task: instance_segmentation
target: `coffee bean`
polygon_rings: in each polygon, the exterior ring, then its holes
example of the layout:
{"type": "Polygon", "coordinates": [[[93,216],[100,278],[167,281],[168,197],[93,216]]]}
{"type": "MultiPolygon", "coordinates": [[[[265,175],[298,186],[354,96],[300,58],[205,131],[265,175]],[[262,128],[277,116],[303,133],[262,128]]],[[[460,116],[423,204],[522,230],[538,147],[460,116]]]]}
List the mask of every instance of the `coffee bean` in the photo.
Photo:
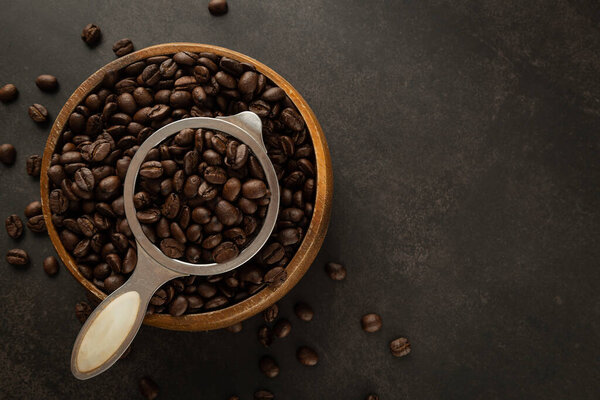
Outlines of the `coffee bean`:
{"type": "Polygon", "coordinates": [[[36,233],[41,233],[46,232],[46,227],[43,215],[37,215],[28,219],[27,223],[27,227],[33,232],[36,233]]]}
{"type": "Polygon", "coordinates": [[[149,161],[142,164],[140,168],[139,174],[143,177],[153,179],[160,178],[163,173],[162,164],[157,161],[149,161]]]}
{"type": "Polygon", "coordinates": [[[226,0],[210,0],[208,7],[210,13],[215,16],[220,16],[226,14],[228,10],[228,5],[226,0]]]}
{"type": "Polygon", "coordinates": [[[13,214],[6,218],[5,223],[6,230],[8,234],[11,238],[16,239],[20,238],[23,232],[23,223],[19,216],[13,214]]]}
{"type": "Polygon", "coordinates": [[[52,92],[57,90],[58,88],[58,81],[56,77],[52,75],[44,74],[37,77],[35,82],[39,89],[46,92],[52,92]]]}
{"type": "Polygon", "coordinates": [[[256,179],[252,179],[245,182],[244,183],[241,190],[244,197],[248,199],[257,199],[265,196],[267,188],[264,182],[260,180],[256,179]]]}
{"type": "Polygon", "coordinates": [[[223,263],[231,260],[235,258],[239,254],[239,250],[235,244],[227,241],[228,242],[223,242],[216,247],[213,251],[213,257],[216,263],[223,263]]]}
{"type": "Polygon", "coordinates": [[[43,264],[43,268],[46,273],[50,276],[56,275],[57,274],[59,270],[59,266],[58,262],[54,256],[49,256],[44,259],[43,264]]]}
{"type": "Polygon", "coordinates": [[[28,254],[25,250],[19,249],[10,249],[6,255],[6,259],[8,263],[14,266],[24,266],[29,264],[30,260],[28,254]]]}
{"type": "Polygon", "coordinates": [[[92,306],[88,303],[84,301],[80,302],[75,305],[75,313],[76,317],[82,325],[85,322],[93,310],[92,306]]]}
{"type": "Polygon", "coordinates": [[[225,305],[229,302],[226,297],[222,296],[217,296],[210,300],[205,303],[205,309],[207,310],[211,310],[219,308],[225,305]]]}
{"type": "Polygon", "coordinates": [[[269,348],[273,341],[273,334],[271,329],[266,325],[264,325],[259,328],[258,333],[258,341],[264,346],[269,348]]]}
{"type": "Polygon", "coordinates": [[[307,304],[303,302],[298,302],[294,307],[294,311],[297,317],[301,320],[306,322],[310,322],[313,318],[314,316],[314,312],[312,308],[307,304]]]}
{"type": "Polygon", "coordinates": [[[0,87],[0,101],[4,103],[8,103],[14,101],[18,96],[18,91],[15,85],[13,84],[5,84],[4,86],[0,87]]]}
{"type": "Polygon", "coordinates": [[[231,395],[233,396],[230,396],[228,400],[240,400],[240,397],[236,395],[231,395]]]}
{"type": "Polygon", "coordinates": [[[318,354],[314,350],[306,346],[302,346],[297,349],[296,356],[298,360],[302,365],[311,367],[316,365],[318,362],[318,354]]]}
{"type": "Polygon", "coordinates": [[[47,121],[48,117],[48,112],[46,108],[42,105],[37,103],[32,105],[31,105],[28,110],[29,115],[31,119],[37,123],[43,123],[47,121]]]}
{"type": "Polygon", "coordinates": [[[390,351],[394,357],[402,357],[407,355],[411,352],[411,348],[410,343],[407,338],[401,337],[391,341],[389,345],[390,351]]]}
{"type": "Polygon", "coordinates": [[[283,338],[287,336],[288,336],[291,331],[291,323],[286,319],[282,318],[277,321],[273,328],[273,334],[278,338],[283,338]]]}
{"type": "Polygon", "coordinates": [[[276,267],[269,270],[264,276],[264,281],[268,284],[271,289],[276,289],[282,285],[286,281],[287,277],[287,271],[282,267],[276,267]]]}
{"type": "Polygon", "coordinates": [[[259,367],[262,373],[269,378],[274,378],[278,376],[280,370],[278,365],[272,357],[268,356],[262,356],[259,362],[259,367]]]}
{"type": "Polygon", "coordinates": [[[39,177],[40,175],[42,159],[39,155],[32,155],[27,158],[26,163],[26,171],[28,175],[35,177],[39,177]]]}
{"type": "Polygon", "coordinates": [[[184,245],[176,240],[171,238],[167,238],[162,240],[160,244],[160,248],[168,257],[173,258],[179,258],[183,256],[185,249],[185,245],[184,245]]]}
{"type": "Polygon", "coordinates": [[[4,144],[0,145],[0,162],[8,166],[13,165],[15,161],[16,157],[16,151],[15,147],[11,144],[4,144]]]}
{"type": "Polygon", "coordinates": [[[113,45],[112,49],[115,54],[117,57],[121,57],[132,52],[134,50],[134,46],[131,40],[129,39],[121,39],[116,42],[113,45]]]}
{"type": "Polygon", "coordinates": [[[276,303],[271,306],[265,310],[263,312],[263,317],[266,323],[273,323],[277,318],[279,313],[279,309],[277,304],[276,303]]]}
{"type": "Polygon", "coordinates": [[[330,279],[338,281],[344,280],[346,276],[346,268],[341,264],[333,262],[330,262],[326,264],[325,269],[326,272],[330,278],[330,279]]]}
{"type": "Polygon", "coordinates": [[[366,398],[366,400],[379,400],[379,396],[375,394],[369,394],[366,398]]]}
{"type": "Polygon", "coordinates": [[[146,376],[140,379],[138,384],[140,392],[145,399],[149,400],[153,400],[157,398],[159,394],[159,387],[150,377],[146,376]]]}
{"type": "Polygon", "coordinates": [[[361,323],[362,329],[366,332],[371,332],[369,333],[375,332],[380,330],[382,326],[382,318],[377,314],[371,313],[369,314],[365,314],[361,319],[361,323]]]}
{"type": "Polygon", "coordinates": [[[243,327],[241,322],[239,322],[237,323],[232,325],[226,328],[229,332],[236,333],[237,333],[241,332],[243,327]]]}
{"type": "Polygon", "coordinates": [[[275,399],[275,397],[273,393],[267,390],[262,389],[260,390],[259,390],[254,393],[254,400],[271,400],[275,399]]]}
{"type": "Polygon", "coordinates": [[[119,274],[113,274],[115,275],[111,275],[104,280],[104,288],[107,293],[111,293],[120,287],[125,281],[125,279],[123,275],[119,274]]]}
{"type": "Polygon", "coordinates": [[[96,46],[100,41],[102,36],[101,29],[97,25],[93,24],[89,24],[84,27],[82,32],[81,37],[84,42],[90,46],[96,46]]]}
{"type": "Polygon", "coordinates": [[[188,301],[185,296],[179,296],[175,297],[173,301],[170,303],[169,308],[169,313],[173,316],[180,316],[184,314],[188,307],[188,301]]]}

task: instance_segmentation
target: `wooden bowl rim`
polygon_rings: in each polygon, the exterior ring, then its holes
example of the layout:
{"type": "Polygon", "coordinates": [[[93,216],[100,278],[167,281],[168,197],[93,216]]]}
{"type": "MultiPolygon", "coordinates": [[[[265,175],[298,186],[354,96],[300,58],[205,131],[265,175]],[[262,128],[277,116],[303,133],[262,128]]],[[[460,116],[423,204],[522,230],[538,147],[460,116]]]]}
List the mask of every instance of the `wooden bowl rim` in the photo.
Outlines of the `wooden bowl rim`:
{"type": "Polygon", "coordinates": [[[223,328],[244,320],[260,312],[275,303],[294,287],[311,266],[324,240],[330,219],[333,190],[333,175],[329,150],[323,131],[312,110],[296,89],[276,72],[262,63],[241,53],[218,46],[192,43],[169,43],[156,45],[142,49],[117,59],[105,65],[85,80],[68,99],[55,120],[46,143],[43,157],[40,183],[42,210],[50,238],[59,256],[69,271],[84,287],[101,300],[107,296],[84,277],[79,271],[74,260],[62,245],[57,232],[52,223],[48,201],[49,187],[47,173],[56,144],[74,108],[93,90],[100,84],[105,73],[112,70],[118,70],[134,62],[154,56],[173,54],[180,51],[203,52],[210,52],[254,65],[257,71],[263,74],[284,90],[298,109],[305,121],[314,146],[317,172],[315,205],[312,218],[302,243],[286,269],[288,276],[285,282],[279,287],[275,289],[268,287],[238,303],[220,310],[176,317],[166,314],[153,314],[145,317],[144,324],[170,330],[193,331],[209,330],[223,328]]]}

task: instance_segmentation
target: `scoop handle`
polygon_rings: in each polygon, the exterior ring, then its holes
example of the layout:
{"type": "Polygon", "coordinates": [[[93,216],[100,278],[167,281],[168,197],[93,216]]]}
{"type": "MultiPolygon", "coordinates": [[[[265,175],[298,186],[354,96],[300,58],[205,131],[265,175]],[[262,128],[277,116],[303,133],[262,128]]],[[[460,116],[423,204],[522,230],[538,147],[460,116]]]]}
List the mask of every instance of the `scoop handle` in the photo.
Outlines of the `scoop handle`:
{"type": "Polygon", "coordinates": [[[90,315],[81,329],[74,343],[71,358],[71,371],[76,378],[83,380],[91,378],[103,372],[112,366],[128,348],[136,335],[144,319],[150,298],[161,285],[170,280],[184,275],[164,267],[146,257],[139,257],[144,253],[138,245],[138,262],[134,272],[127,282],[107,297],[90,315]]]}

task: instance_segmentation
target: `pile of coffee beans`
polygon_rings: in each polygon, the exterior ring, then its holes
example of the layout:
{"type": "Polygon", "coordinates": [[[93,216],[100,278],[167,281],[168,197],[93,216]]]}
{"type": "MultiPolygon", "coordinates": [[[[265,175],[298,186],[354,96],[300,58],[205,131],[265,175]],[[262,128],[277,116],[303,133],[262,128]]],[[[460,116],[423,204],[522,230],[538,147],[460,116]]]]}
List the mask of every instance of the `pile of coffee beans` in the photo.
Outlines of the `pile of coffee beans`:
{"type": "MultiPolygon", "coordinates": [[[[124,214],[123,199],[123,183],[130,161],[142,142],[156,130],[175,120],[192,116],[214,117],[252,111],[262,119],[264,142],[280,183],[280,211],[275,229],[265,246],[254,258],[238,269],[218,276],[177,278],[161,287],[152,298],[148,312],[176,315],[214,310],[239,302],[267,286],[277,287],[287,278],[285,268],[294,255],[310,222],[315,198],[316,172],[314,149],[303,118],[283,90],[249,64],[210,53],[181,52],[168,56],[155,56],[106,73],[101,84],[74,109],[58,142],[48,172],[50,184],[50,205],[53,223],[65,248],[74,258],[82,275],[107,294],[122,285],[136,266],[136,245],[124,214]]],[[[147,222],[145,233],[171,256],[199,262],[227,260],[236,253],[259,227],[269,200],[263,174],[254,158],[242,143],[231,141],[219,132],[181,132],[175,144],[158,147],[141,169],[140,175],[151,183],[135,194],[139,208],[138,219],[147,222]],[[189,197],[193,188],[204,202],[189,197]],[[147,198],[141,191],[155,196],[147,198]]],[[[129,49],[129,41],[119,43],[118,49],[129,49]]]]}
{"type": "MultiPolygon", "coordinates": [[[[252,241],[262,226],[270,199],[264,172],[256,158],[247,145],[221,132],[198,129],[184,129],[148,152],[144,162],[140,167],[134,199],[138,220],[142,223],[148,238],[154,243],[169,257],[183,260],[193,263],[222,263],[233,259],[252,241]]],[[[93,181],[93,173],[88,173],[93,181]]],[[[130,159],[122,160],[126,164],[130,159]]]]}

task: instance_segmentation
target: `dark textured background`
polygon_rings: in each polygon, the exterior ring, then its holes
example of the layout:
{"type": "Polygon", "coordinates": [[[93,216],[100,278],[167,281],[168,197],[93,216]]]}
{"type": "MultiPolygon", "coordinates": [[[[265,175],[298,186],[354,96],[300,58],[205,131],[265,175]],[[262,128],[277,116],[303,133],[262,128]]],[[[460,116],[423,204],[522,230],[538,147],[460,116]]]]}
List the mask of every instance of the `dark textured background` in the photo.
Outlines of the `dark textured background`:
{"type": "MultiPolygon", "coordinates": [[[[48,239],[28,233],[18,245],[30,251],[34,263],[24,272],[0,262],[0,399],[127,399],[139,397],[136,380],[148,373],[161,385],[161,398],[221,400],[236,392],[245,400],[260,386],[273,390],[279,399],[362,399],[371,390],[384,399],[420,399],[597,398],[600,381],[599,215],[600,7],[595,1],[441,1],[317,0],[230,1],[230,13],[222,18],[210,17],[204,1],[101,2],[59,1],[0,1],[0,83],[14,82],[21,92],[18,102],[0,106],[0,142],[14,142],[19,152],[17,165],[10,169],[0,165],[2,219],[10,213],[21,213],[26,203],[38,197],[38,183],[24,174],[25,156],[42,151],[49,128],[40,128],[27,118],[26,107],[35,101],[46,105],[53,116],[80,82],[112,58],[111,44],[118,39],[129,36],[138,48],[169,41],[189,41],[226,46],[261,60],[290,81],[310,103],[324,128],[332,153],[335,181],[333,216],[326,242],[311,271],[279,305],[294,325],[291,337],[275,343],[268,352],[255,339],[260,317],[245,323],[243,332],[178,333],[143,327],[129,358],[92,381],[80,382],[71,377],[68,363],[72,344],[80,326],[73,314],[74,303],[84,298],[83,290],[64,269],[53,280],[45,276],[40,262],[54,251],[48,239]],[[295,361],[295,348],[303,343],[316,347],[320,355],[320,365],[309,370],[295,361]],[[101,25],[105,41],[95,49],[87,49],[78,34],[89,21],[101,25]],[[263,353],[272,353],[281,365],[281,375],[272,381],[260,374],[256,362],[263,353]],[[346,282],[328,281],[321,266],[329,259],[344,261],[349,270],[346,282]],[[41,94],[32,81],[42,72],[56,75],[62,85],[57,95],[41,94]],[[414,346],[411,356],[396,360],[388,352],[388,341],[405,334],[414,346]],[[376,334],[364,334],[358,325],[361,314],[374,311],[382,315],[385,327],[376,334]],[[301,323],[291,313],[297,300],[307,300],[317,312],[310,324],[301,323]]],[[[0,253],[16,245],[3,232],[0,236],[0,253]]]]}

